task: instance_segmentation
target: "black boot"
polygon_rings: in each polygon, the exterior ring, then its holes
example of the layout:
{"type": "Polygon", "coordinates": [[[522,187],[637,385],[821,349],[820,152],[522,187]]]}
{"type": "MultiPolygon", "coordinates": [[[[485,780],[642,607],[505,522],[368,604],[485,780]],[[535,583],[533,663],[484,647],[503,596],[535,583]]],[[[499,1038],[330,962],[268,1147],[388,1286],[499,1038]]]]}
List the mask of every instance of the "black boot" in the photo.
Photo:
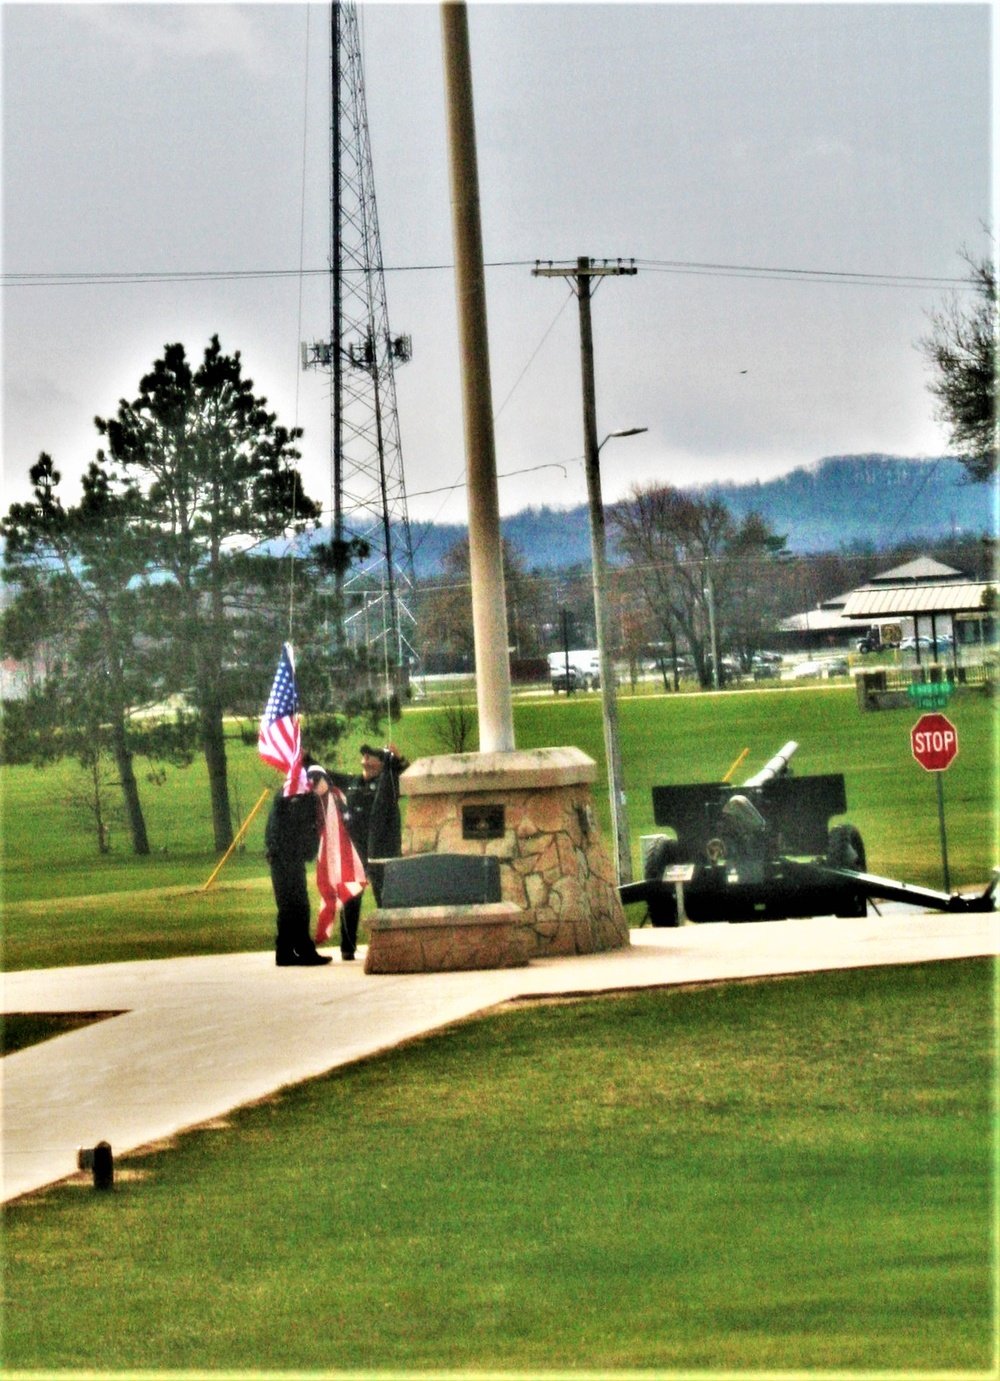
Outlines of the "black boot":
{"type": "Polygon", "coordinates": [[[294,962],[302,966],[318,966],[328,964],[332,962],[332,956],[322,955],[314,949],[297,956],[294,962]]]}

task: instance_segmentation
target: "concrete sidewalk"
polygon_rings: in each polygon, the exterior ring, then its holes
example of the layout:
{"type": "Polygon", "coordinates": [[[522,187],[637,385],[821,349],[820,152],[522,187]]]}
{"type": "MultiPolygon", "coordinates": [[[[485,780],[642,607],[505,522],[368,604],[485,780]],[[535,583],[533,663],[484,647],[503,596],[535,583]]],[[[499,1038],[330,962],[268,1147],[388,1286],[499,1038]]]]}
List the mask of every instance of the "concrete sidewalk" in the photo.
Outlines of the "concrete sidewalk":
{"type": "Polygon", "coordinates": [[[360,962],[315,968],[278,968],[266,952],[2,974],[3,1012],[117,1012],[122,1014],[12,1054],[2,1060],[2,1200],[6,1201],[76,1174],[76,1148],[108,1140],[116,1157],[205,1122],[282,1088],[516,998],[589,993],[779,974],[998,954],[1000,950],[1000,918],[996,914],[950,915],[889,907],[862,920],[816,919],[743,925],[717,924],[632,932],[631,948],[606,954],[534,961],[524,969],[366,977],[360,962]]]}

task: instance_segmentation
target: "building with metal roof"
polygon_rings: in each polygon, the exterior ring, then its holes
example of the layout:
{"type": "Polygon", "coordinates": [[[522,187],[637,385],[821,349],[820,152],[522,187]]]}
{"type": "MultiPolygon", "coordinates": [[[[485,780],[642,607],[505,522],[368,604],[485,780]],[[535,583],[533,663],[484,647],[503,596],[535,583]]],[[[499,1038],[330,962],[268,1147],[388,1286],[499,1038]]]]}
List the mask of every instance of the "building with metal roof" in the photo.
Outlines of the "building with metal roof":
{"type": "Polygon", "coordinates": [[[925,555],[873,577],[865,584],[869,586],[900,585],[910,583],[939,583],[951,581],[963,581],[968,579],[962,572],[937,561],[925,555]]]}
{"type": "Polygon", "coordinates": [[[848,620],[867,620],[871,622],[884,618],[894,617],[967,613],[992,610],[995,606],[988,601],[996,599],[997,586],[993,583],[961,580],[935,584],[916,584],[888,586],[865,585],[850,593],[843,607],[843,615],[848,620]]]}
{"type": "Polygon", "coordinates": [[[829,642],[841,635],[848,640],[860,630],[860,625],[898,624],[908,636],[911,629],[918,663],[922,638],[932,653],[950,647],[950,659],[955,660],[960,645],[982,646],[995,640],[995,623],[998,595],[997,582],[971,580],[968,576],[925,555],[876,576],[858,588],[827,600],[817,608],[781,621],[781,631],[814,641],[817,635],[824,635],[829,642]]]}

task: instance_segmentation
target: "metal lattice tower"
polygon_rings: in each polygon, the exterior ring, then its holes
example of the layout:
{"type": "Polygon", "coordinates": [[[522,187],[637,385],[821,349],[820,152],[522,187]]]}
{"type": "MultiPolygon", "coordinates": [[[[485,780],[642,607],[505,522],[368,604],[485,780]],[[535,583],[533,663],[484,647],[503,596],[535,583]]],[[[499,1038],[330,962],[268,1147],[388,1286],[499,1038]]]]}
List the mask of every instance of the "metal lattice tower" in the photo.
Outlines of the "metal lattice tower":
{"type": "Polygon", "coordinates": [[[338,581],[338,634],[342,647],[367,648],[374,663],[395,669],[407,666],[414,620],[412,615],[413,563],[399,432],[394,369],[411,358],[410,337],[390,334],[369,135],[356,4],[335,2],[331,8],[331,238],[330,243],[331,327],[329,340],[302,344],[302,367],[327,369],[331,377],[331,487],[332,537],[342,543],[358,537],[369,546],[369,556],[338,581]]]}

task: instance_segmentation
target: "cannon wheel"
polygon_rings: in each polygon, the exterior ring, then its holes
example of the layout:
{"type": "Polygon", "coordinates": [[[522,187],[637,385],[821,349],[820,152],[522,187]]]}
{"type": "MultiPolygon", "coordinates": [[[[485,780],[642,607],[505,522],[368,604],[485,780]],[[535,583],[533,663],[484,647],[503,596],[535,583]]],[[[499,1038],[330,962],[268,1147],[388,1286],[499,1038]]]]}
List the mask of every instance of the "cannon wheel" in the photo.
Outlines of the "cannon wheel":
{"type": "MultiPolygon", "coordinates": [[[[653,846],[646,860],[644,871],[644,881],[660,881],[665,869],[677,861],[678,849],[677,841],[672,839],[663,839],[653,846]]],[[[647,900],[647,910],[649,921],[653,927],[677,927],[679,923],[676,896],[673,893],[647,900]]]]}
{"type": "MultiPolygon", "coordinates": [[[[826,859],[828,866],[862,872],[866,870],[866,854],[861,834],[855,826],[842,823],[829,831],[826,859]]],[[[864,917],[867,913],[867,899],[865,893],[845,888],[838,896],[835,914],[840,917],[864,917]]]]}

